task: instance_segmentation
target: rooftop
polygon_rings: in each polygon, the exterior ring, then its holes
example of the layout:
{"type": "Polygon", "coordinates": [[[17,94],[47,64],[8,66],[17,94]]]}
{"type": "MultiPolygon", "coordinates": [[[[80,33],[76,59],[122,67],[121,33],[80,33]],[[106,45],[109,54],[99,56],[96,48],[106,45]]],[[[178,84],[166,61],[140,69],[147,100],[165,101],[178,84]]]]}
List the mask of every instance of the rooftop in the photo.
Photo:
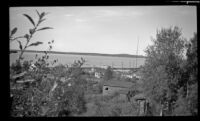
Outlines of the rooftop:
{"type": "Polygon", "coordinates": [[[111,80],[107,81],[105,81],[104,84],[104,86],[110,86],[115,87],[128,88],[132,87],[134,84],[135,83],[125,81],[111,80]]]}
{"type": "Polygon", "coordinates": [[[141,100],[146,99],[145,95],[142,93],[138,94],[133,97],[135,100],[141,100]]]}

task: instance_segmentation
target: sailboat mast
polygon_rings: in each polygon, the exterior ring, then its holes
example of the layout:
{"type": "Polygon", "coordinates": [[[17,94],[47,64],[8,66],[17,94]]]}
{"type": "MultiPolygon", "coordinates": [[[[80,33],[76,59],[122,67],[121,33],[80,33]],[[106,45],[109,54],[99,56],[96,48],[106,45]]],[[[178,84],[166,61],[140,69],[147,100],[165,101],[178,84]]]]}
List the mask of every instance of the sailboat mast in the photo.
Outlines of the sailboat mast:
{"type": "Polygon", "coordinates": [[[137,67],[137,62],[138,50],[139,38],[138,36],[137,48],[136,53],[136,69],[137,67]]]}

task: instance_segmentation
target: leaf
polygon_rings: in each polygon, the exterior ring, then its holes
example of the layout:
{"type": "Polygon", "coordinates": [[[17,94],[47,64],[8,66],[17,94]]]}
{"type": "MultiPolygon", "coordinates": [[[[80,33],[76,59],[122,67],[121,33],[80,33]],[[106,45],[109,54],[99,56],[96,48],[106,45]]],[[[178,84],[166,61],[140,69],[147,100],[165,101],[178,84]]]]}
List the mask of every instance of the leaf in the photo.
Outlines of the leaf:
{"type": "Polygon", "coordinates": [[[22,14],[29,19],[29,20],[34,26],[35,28],[35,24],[33,20],[29,15],[25,14],[22,14]]]}
{"type": "Polygon", "coordinates": [[[28,40],[30,36],[27,34],[25,34],[24,37],[28,40]]]}
{"type": "Polygon", "coordinates": [[[51,27],[44,27],[37,30],[37,31],[49,29],[54,29],[51,27]]]}
{"type": "Polygon", "coordinates": [[[37,13],[40,18],[40,13],[36,10],[37,13]]]}
{"type": "Polygon", "coordinates": [[[22,46],[21,41],[18,41],[20,50],[22,50],[22,46]]]}
{"type": "Polygon", "coordinates": [[[43,44],[43,42],[42,42],[36,41],[38,42],[32,43],[28,46],[38,46],[39,44],[43,44]]]}
{"type": "Polygon", "coordinates": [[[17,28],[15,27],[11,32],[11,36],[15,34],[17,32],[17,28]]]}
{"type": "Polygon", "coordinates": [[[40,19],[41,19],[45,16],[45,12],[42,12],[40,15],[40,19]]]}
{"type": "Polygon", "coordinates": [[[29,29],[29,33],[32,35],[34,33],[34,29],[29,29]]]}
{"type": "Polygon", "coordinates": [[[39,24],[43,22],[43,21],[47,19],[41,19],[39,22],[39,24]]]}

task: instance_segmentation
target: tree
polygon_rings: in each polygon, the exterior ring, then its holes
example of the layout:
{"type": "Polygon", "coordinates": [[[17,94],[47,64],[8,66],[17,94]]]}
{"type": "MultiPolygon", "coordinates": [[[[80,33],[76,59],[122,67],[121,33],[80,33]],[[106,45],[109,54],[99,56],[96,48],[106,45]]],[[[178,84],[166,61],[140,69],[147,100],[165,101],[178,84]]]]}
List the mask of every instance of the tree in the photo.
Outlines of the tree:
{"type": "Polygon", "coordinates": [[[109,65],[104,74],[104,80],[107,80],[105,81],[112,79],[113,77],[113,72],[111,67],[109,65]]]}
{"type": "Polygon", "coordinates": [[[15,27],[11,32],[10,37],[10,41],[13,42],[15,40],[17,40],[19,44],[19,47],[21,51],[20,50],[19,60],[21,60],[24,58],[22,57],[25,50],[29,47],[33,46],[37,46],[41,44],[43,44],[43,42],[38,41],[30,44],[32,38],[34,34],[38,31],[49,29],[53,29],[50,27],[48,27],[38,28],[40,24],[44,21],[45,21],[45,20],[44,16],[48,14],[44,12],[43,12],[40,14],[36,9],[36,11],[38,15],[39,19],[36,25],[34,21],[29,15],[25,14],[22,14],[32,23],[33,27],[34,28],[29,29],[29,33],[28,33],[23,36],[15,37],[14,39],[13,35],[17,32],[17,28],[15,27]],[[19,38],[23,38],[26,39],[26,44],[23,46],[21,42],[22,41],[18,41],[19,38]]]}
{"type": "MultiPolygon", "coordinates": [[[[52,29],[52,27],[45,27],[39,28],[42,22],[43,22],[47,19],[43,18],[48,14],[44,12],[40,13],[36,10],[37,14],[39,19],[38,19],[37,23],[35,23],[31,16],[26,14],[23,14],[23,16],[25,16],[30,22],[33,26],[34,27],[29,29],[29,33],[25,33],[27,34],[21,36],[15,37],[14,36],[18,29],[16,28],[18,27],[16,27],[11,30],[9,40],[10,38],[10,42],[14,42],[17,41],[19,45],[20,53],[16,63],[16,69],[20,69],[16,72],[20,73],[22,71],[20,70],[22,67],[21,62],[23,59],[23,55],[26,49],[33,46],[37,46],[41,44],[42,44],[44,43],[40,41],[34,42],[32,42],[33,34],[34,36],[36,32],[49,29],[52,29]],[[22,44],[23,39],[27,40],[26,41],[25,45],[22,44]],[[20,39],[22,40],[19,40],[20,39]]],[[[13,67],[14,68],[15,68],[14,64],[13,67]]],[[[12,53],[12,52],[13,51],[9,52],[12,53]]],[[[52,48],[51,45],[50,47],[52,48]]]]}
{"type": "MultiPolygon", "coordinates": [[[[42,18],[47,14],[44,12],[40,14],[37,10],[38,17],[39,15],[39,20],[37,24],[35,24],[32,18],[26,14],[23,15],[28,18],[31,23],[33,24],[34,28],[29,31],[31,33],[21,37],[13,37],[17,30],[15,27],[11,32],[10,39],[11,42],[20,38],[26,38],[27,42],[24,48],[19,40],[20,53],[19,58],[16,63],[12,65],[10,70],[16,72],[20,73],[20,71],[25,70],[27,71],[26,75],[22,78],[32,78],[34,81],[26,81],[28,82],[23,81],[22,83],[13,82],[11,78],[10,82],[11,88],[10,90],[11,94],[11,107],[10,111],[12,116],[20,117],[39,116],[57,117],[58,116],[67,116],[75,114],[80,114],[86,110],[84,96],[83,86],[83,82],[80,77],[82,72],[81,66],[86,62],[82,59],[79,61],[74,63],[70,68],[62,66],[55,67],[54,70],[48,67],[49,63],[47,62],[49,58],[48,52],[52,49],[51,44],[55,41],[48,42],[49,50],[44,52],[45,54],[34,63],[37,69],[32,71],[28,71],[29,63],[25,61],[23,65],[21,63],[22,57],[27,47],[34,46],[41,44],[41,42],[37,42],[29,44],[30,41],[33,35],[36,31],[42,31],[40,30],[50,29],[50,27],[45,27],[38,29],[37,28],[40,23],[46,19],[42,18]],[[64,76],[68,76],[71,75],[71,80],[65,81],[63,82],[59,79],[64,76]],[[49,78],[45,75],[53,75],[54,78],[49,78]]],[[[55,59],[52,64],[57,63],[55,59]]]]}
{"type": "Polygon", "coordinates": [[[198,71],[197,46],[197,34],[195,33],[193,38],[191,39],[190,40],[188,44],[186,44],[187,50],[186,57],[188,57],[184,61],[181,66],[181,70],[179,82],[179,87],[180,87],[179,91],[178,100],[176,103],[177,106],[176,107],[174,114],[177,115],[197,115],[198,111],[198,97],[197,99],[198,91],[198,86],[197,75],[198,71]]]}
{"type": "Polygon", "coordinates": [[[145,91],[152,101],[153,103],[154,101],[161,106],[160,111],[164,110],[163,109],[162,107],[166,108],[168,113],[170,114],[171,113],[173,108],[174,102],[177,98],[177,86],[179,75],[180,66],[179,66],[182,61],[183,57],[184,45],[185,41],[186,40],[181,37],[181,30],[176,26],[174,27],[167,28],[163,28],[159,31],[157,31],[156,38],[156,39],[151,40],[153,41],[153,45],[147,47],[146,51],[147,57],[146,62],[143,68],[143,73],[144,87],[145,91]]]}

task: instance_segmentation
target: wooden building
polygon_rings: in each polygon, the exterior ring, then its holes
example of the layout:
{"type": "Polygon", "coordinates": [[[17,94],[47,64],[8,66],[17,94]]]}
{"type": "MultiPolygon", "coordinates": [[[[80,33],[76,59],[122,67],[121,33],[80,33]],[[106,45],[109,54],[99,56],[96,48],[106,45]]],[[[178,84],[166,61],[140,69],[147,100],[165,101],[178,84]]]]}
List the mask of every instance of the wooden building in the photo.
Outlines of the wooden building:
{"type": "Polygon", "coordinates": [[[125,97],[126,97],[126,96],[128,92],[134,84],[135,83],[123,81],[113,80],[108,81],[104,82],[103,87],[103,95],[111,95],[117,92],[118,93],[122,96],[125,97]]]}

